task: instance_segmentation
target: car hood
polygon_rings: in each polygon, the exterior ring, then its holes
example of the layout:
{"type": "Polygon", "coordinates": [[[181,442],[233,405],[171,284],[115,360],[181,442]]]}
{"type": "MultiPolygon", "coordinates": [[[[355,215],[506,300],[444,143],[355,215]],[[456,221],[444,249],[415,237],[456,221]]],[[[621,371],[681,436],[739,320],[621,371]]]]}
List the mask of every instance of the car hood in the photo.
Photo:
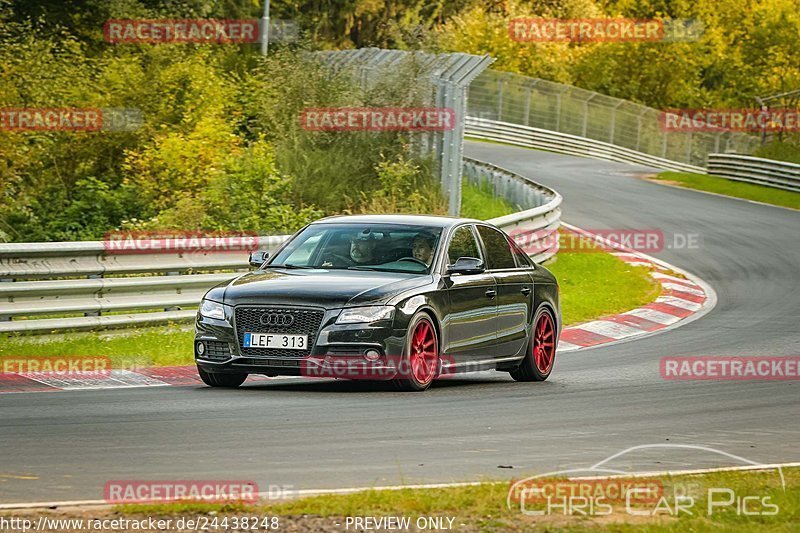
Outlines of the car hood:
{"type": "Polygon", "coordinates": [[[290,270],[272,269],[252,272],[212,289],[206,297],[229,305],[246,304],[263,304],[306,305],[332,308],[354,305],[382,303],[401,292],[433,282],[431,275],[390,273],[382,272],[315,269],[311,270],[290,270]]]}

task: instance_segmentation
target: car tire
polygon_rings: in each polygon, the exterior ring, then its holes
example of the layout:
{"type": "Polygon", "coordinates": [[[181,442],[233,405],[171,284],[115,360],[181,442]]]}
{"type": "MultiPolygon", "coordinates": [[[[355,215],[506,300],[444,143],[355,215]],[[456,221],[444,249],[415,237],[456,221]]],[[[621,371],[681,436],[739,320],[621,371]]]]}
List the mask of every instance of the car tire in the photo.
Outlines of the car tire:
{"type": "Polygon", "coordinates": [[[541,306],[537,312],[533,321],[531,336],[525,356],[520,365],[510,372],[511,377],[518,382],[545,381],[552,371],[555,362],[556,348],[556,324],[552,313],[547,306],[541,306]]]}
{"type": "Polygon", "coordinates": [[[420,392],[429,388],[439,368],[439,347],[436,329],[431,318],[427,313],[419,312],[412,318],[407,331],[404,353],[399,362],[398,370],[400,377],[394,379],[393,383],[399,390],[420,392]]]}
{"type": "Polygon", "coordinates": [[[230,388],[237,388],[245,381],[249,374],[243,373],[230,374],[226,373],[214,373],[206,372],[198,366],[198,372],[201,379],[205,384],[211,387],[230,388]]]}

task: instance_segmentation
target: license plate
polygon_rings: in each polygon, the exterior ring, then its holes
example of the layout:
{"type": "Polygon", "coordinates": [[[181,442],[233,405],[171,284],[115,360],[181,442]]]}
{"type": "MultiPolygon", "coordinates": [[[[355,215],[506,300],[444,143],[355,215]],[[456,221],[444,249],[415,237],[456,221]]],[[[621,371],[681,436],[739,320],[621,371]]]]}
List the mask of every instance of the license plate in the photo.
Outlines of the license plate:
{"type": "Polygon", "coordinates": [[[293,335],[270,333],[244,333],[243,347],[248,348],[268,348],[291,349],[303,350],[307,349],[308,336],[304,335],[293,335]]]}

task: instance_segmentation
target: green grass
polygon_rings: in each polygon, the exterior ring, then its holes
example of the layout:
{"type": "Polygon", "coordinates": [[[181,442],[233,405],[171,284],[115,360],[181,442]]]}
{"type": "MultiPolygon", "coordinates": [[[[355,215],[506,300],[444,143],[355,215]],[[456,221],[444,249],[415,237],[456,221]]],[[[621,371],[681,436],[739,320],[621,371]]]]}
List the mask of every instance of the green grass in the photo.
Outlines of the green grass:
{"type": "Polygon", "coordinates": [[[107,357],[111,359],[113,368],[124,368],[128,369],[151,366],[168,366],[193,364],[192,342],[194,333],[190,322],[157,327],[144,327],[123,329],[104,332],[78,332],[66,334],[31,336],[20,335],[7,338],[0,344],[0,359],[8,357],[54,357],[87,356],[107,357]]]}
{"type": "Polygon", "coordinates": [[[714,176],[699,174],[679,172],[663,172],[654,177],[656,181],[663,181],[688,188],[710,192],[795,209],[800,209],[800,193],[771,188],[764,186],[730,180],[714,176]]]}
{"type": "MultiPolygon", "coordinates": [[[[634,516],[626,512],[624,501],[608,502],[613,508],[608,516],[570,514],[559,511],[555,514],[532,517],[523,515],[518,506],[506,507],[509,482],[488,482],[473,486],[436,489],[408,489],[388,491],[367,491],[345,495],[326,495],[261,505],[190,504],[128,505],[116,509],[126,515],[172,515],[176,513],[243,512],[252,515],[281,516],[283,524],[294,523],[299,526],[311,517],[384,516],[455,516],[455,524],[464,524],[469,531],[513,531],[530,530],[535,527],[553,531],[727,531],[795,531],[800,517],[800,468],[787,468],[783,470],[786,488],[785,492],[775,470],[760,472],[719,472],[699,475],[659,477],[664,488],[663,501],[634,505],[634,511],[650,512],[651,516],[634,516]],[[707,506],[709,489],[728,489],[733,491],[734,498],[757,497],[749,502],[748,511],[770,511],[777,505],[777,514],[747,516],[737,513],[735,505],[714,508],[710,515],[707,506]],[[676,493],[694,497],[693,502],[683,501],[689,513],[674,514],[676,493]],[[660,511],[652,515],[657,506],[660,511]]],[[[715,501],[720,501],[723,497],[720,492],[715,501]]]]}
{"type": "Polygon", "coordinates": [[[464,182],[462,189],[461,217],[486,220],[498,217],[512,213],[516,211],[513,206],[504,199],[494,196],[490,184],[486,183],[481,187],[464,182]]]}
{"type": "Polygon", "coordinates": [[[561,290],[561,306],[565,325],[583,322],[603,316],[619,313],[647,304],[655,300],[660,292],[660,286],[649,274],[647,267],[631,266],[609,253],[599,252],[573,252],[559,253],[553,263],[546,265],[557,277],[561,290]]]}

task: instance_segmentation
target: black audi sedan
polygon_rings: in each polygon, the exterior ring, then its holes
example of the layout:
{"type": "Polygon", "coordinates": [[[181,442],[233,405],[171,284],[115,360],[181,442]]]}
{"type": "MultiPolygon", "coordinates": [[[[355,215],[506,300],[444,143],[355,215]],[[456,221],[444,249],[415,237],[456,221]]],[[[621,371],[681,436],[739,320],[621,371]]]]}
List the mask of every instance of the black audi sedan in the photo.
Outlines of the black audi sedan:
{"type": "Polygon", "coordinates": [[[270,257],[264,251],[251,253],[250,262],[257,269],[207,291],[197,314],[194,349],[199,375],[211,387],[238,387],[251,374],[391,380],[402,390],[423,391],[436,379],[464,372],[493,369],[509,372],[517,381],[543,381],[552,371],[561,324],[558,283],[550,271],[534,263],[503,231],[483,221],[443,217],[400,215],[335,216],[314,222],[297,232],[270,257]]]}

